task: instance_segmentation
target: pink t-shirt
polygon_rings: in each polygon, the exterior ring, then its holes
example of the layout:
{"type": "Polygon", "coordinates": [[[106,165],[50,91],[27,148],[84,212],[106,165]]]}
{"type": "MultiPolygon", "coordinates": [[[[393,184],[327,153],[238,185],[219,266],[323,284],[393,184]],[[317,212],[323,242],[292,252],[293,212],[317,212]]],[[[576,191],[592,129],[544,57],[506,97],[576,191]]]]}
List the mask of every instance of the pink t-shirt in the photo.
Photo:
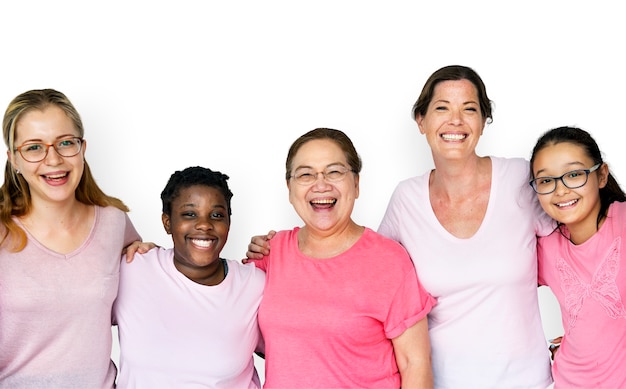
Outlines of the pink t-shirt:
{"type": "Polygon", "coordinates": [[[117,293],[120,261],[122,248],[140,238],[125,213],[114,207],[95,207],[94,225],[88,237],[78,249],[68,254],[59,254],[42,245],[27,233],[28,242],[24,250],[16,253],[0,250],[0,388],[77,388],[82,389],[113,388],[116,370],[110,358],[112,345],[111,326],[111,309],[117,293]]]}
{"type": "Polygon", "coordinates": [[[420,286],[412,264],[405,250],[398,244],[368,229],[349,250],[333,258],[316,259],[305,256],[298,249],[297,238],[299,227],[289,231],[281,231],[271,240],[271,254],[255,264],[267,272],[266,290],[259,312],[259,322],[266,346],[266,375],[265,388],[392,388],[397,389],[400,385],[400,378],[393,351],[392,340],[427,315],[435,300],[420,286]]]}
{"type": "Polygon", "coordinates": [[[118,379],[118,388],[200,388],[229,389],[260,388],[260,383],[254,366],[253,355],[260,336],[257,319],[258,308],[262,297],[265,280],[264,273],[250,264],[244,265],[237,261],[227,260],[228,272],[225,279],[219,285],[207,286],[193,282],[174,267],[172,249],[156,248],[145,254],[137,254],[131,264],[123,263],[121,268],[119,294],[114,306],[114,320],[118,325],[120,341],[120,373],[118,379]]]}
{"type": "Polygon", "coordinates": [[[624,244],[626,240],[626,203],[616,202],[610,206],[607,218],[597,233],[581,245],[574,245],[557,230],[547,237],[540,238],[538,243],[539,273],[539,283],[550,287],[560,304],[563,324],[565,332],[561,345],[554,360],[553,373],[556,388],[604,388],[608,389],[626,388],[626,309],[624,305],[626,294],[626,256],[624,244]]]}

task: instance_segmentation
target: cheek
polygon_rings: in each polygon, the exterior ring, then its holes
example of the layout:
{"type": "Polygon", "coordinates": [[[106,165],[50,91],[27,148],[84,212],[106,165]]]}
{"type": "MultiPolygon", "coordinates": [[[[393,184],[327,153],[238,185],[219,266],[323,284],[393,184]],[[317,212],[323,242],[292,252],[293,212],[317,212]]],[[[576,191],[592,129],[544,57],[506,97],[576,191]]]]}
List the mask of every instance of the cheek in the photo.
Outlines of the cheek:
{"type": "Polygon", "coordinates": [[[549,208],[551,204],[551,196],[547,195],[539,195],[538,198],[540,204],[544,211],[548,212],[550,208],[549,208]]]}

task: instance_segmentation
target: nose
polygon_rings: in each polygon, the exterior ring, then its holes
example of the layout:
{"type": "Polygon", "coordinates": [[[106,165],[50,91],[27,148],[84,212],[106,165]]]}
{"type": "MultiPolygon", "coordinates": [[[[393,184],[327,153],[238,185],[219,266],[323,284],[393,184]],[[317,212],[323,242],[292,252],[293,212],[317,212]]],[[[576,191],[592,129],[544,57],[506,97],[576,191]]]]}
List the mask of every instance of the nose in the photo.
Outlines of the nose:
{"type": "Polygon", "coordinates": [[[48,145],[50,146],[47,146],[46,155],[44,159],[44,161],[47,165],[51,165],[53,166],[59,164],[62,160],[62,158],[56,150],[52,145],[48,145]]]}
{"type": "Polygon", "coordinates": [[[556,194],[561,195],[569,192],[569,188],[565,185],[563,180],[562,177],[560,178],[555,180],[556,190],[555,188],[555,193],[558,193],[556,194]]]}
{"type": "Polygon", "coordinates": [[[313,184],[314,187],[326,187],[329,185],[323,173],[324,172],[318,172],[317,171],[315,180],[313,184]]]}
{"type": "Polygon", "coordinates": [[[457,125],[461,123],[462,121],[462,114],[460,110],[456,109],[452,109],[451,112],[450,122],[453,124],[457,125]]]}
{"type": "Polygon", "coordinates": [[[204,231],[213,229],[213,224],[210,218],[206,217],[202,217],[197,220],[195,228],[199,230],[200,230],[204,231]]]}

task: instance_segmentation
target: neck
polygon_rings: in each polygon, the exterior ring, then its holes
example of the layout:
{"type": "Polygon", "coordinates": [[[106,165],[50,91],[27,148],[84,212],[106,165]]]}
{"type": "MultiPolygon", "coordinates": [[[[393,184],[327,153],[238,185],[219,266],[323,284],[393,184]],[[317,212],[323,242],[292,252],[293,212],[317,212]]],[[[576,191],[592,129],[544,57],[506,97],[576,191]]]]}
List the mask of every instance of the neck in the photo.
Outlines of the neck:
{"type": "Polygon", "coordinates": [[[351,220],[350,223],[341,230],[330,233],[315,231],[306,226],[301,229],[298,234],[298,245],[301,252],[309,257],[318,258],[330,258],[338,255],[349,249],[360,237],[364,231],[364,227],[358,225],[351,220]]]}
{"type": "Polygon", "coordinates": [[[452,161],[439,162],[435,161],[435,169],[431,173],[429,182],[431,190],[437,192],[440,196],[444,195],[449,198],[466,197],[468,193],[472,193],[486,178],[490,183],[491,175],[491,161],[489,157],[479,157],[474,154],[474,158],[467,159],[462,161],[452,161]]]}
{"type": "Polygon", "coordinates": [[[194,282],[202,285],[213,286],[220,284],[225,278],[225,271],[224,262],[219,258],[209,266],[196,268],[187,266],[178,261],[174,257],[174,264],[178,271],[194,282]]]}
{"type": "Polygon", "coordinates": [[[60,203],[55,203],[49,202],[44,203],[33,201],[30,212],[22,217],[22,221],[37,220],[38,224],[43,225],[58,226],[59,224],[66,225],[73,224],[75,221],[83,219],[85,214],[91,207],[74,199],[71,201],[60,203]]]}

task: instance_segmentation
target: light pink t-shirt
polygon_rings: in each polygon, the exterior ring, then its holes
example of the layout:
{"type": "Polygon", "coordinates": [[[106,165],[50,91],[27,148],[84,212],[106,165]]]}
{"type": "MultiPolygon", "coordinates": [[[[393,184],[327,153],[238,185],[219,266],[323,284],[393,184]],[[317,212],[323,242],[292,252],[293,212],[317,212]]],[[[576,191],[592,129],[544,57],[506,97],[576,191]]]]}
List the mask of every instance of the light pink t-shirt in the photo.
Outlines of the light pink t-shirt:
{"type": "Polygon", "coordinates": [[[254,366],[253,355],[260,336],[257,319],[258,308],[263,294],[265,274],[251,264],[244,265],[237,261],[227,260],[228,270],[226,278],[219,285],[207,286],[193,282],[174,267],[172,249],[155,248],[147,253],[136,255],[132,264],[123,263],[120,272],[120,289],[114,308],[114,319],[118,326],[120,341],[120,370],[118,381],[118,388],[222,388],[227,389],[242,388],[259,389],[259,380],[254,366]]]}
{"type": "MultiPolygon", "coordinates": [[[[548,237],[540,238],[538,247],[539,261],[539,283],[550,287],[560,304],[563,325],[565,332],[561,345],[555,357],[553,368],[555,388],[586,388],[603,389],[626,388],[626,310],[625,306],[626,288],[626,203],[616,201],[610,205],[607,218],[597,233],[581,245],[574,245],[557,230],[548,237]]],[[[569,231],[563,227],[566,236],[569,231]]]]}
{"type": "Polygon", "coordinates": [[[400,245],[368,229],[350,249],[335,257],[324,259],[311,258],[302,254],[298,248],[297,237],[299,228],[289,231],[280,231],[271,241],[270,255],[255,263],[267,272],[267,281],[264,298],[259,311],[259,321],[266,345],[266,379],[264,388],[400,388],[400,379],[391,341],[427,315],[435,301],[419,285],[413,266],[406,252],[400,245]]]}
{"type": "Polygon", "coordinates": [[[492,158],[492,182],[486,214],[477,232],[469,239],[461,239],[452,235],[441,225],[432,209],[429,194],[429,173],[402,181],[395,190],[379,229],[380,233],[401,243],[408,251],[423,285],[437,300],[437,304],[428,315],[435,388],[474,388],[478,389],[499,388],[545,388],[551,384],[549,353],[543,331],[538,302],[537,279],[536,234],[544,234],[551,230],[549,219],[542,210],[529,183],[529,163],[522,159],[492,158]]]}
{"type": "Polygon", "coordinates": [[[113,387],[116,370],[110,358],[112,345],[111,326],[111,309],[117,293],[122,248],[140,238],[125,213],[114,207],[95,207],[94,225],[85,242],[75,251],[65,255],[54,252],[42,245],[27,233],[28,242],[24,250],[16,253],[0,250],[0,388],[62,388],[95,389],[113,387]]]}

